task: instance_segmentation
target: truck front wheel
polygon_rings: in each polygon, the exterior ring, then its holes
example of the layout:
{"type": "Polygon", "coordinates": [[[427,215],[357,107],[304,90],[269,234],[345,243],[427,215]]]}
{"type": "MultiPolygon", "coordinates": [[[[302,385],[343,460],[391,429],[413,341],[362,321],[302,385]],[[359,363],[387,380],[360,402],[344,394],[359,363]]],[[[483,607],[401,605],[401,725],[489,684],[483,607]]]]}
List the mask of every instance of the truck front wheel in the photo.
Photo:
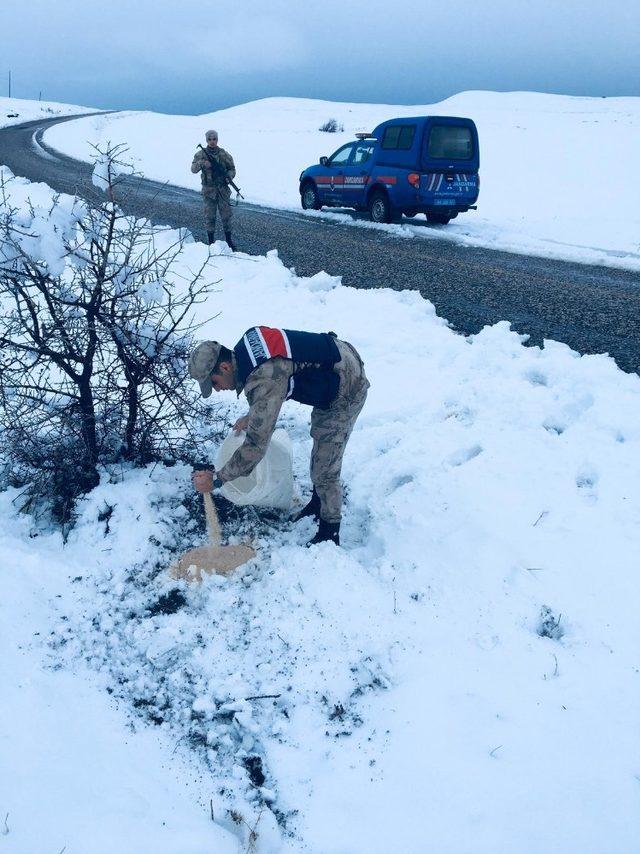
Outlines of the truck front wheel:
{"type": "Polygon", "coordinates": [[[317,190],[315,186],[312,182],[308,182],[302,187],[301,198],[301,204],[303,209],[308,210],[308,209],[319,210],[321,206],[317,190]]]}

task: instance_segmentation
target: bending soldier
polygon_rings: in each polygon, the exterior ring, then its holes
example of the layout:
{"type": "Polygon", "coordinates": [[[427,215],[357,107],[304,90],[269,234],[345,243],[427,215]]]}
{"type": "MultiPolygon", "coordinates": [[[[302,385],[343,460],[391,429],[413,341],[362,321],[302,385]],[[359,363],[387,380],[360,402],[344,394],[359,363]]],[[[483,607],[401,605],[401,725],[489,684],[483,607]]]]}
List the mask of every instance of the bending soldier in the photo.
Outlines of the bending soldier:
{"type": "Polygon", "coordinates": [[[193,474],[194,487],[199,491],[208,492],[226,482],[249,474],[265,454],[283,402],[289,398],[313,407],[311,415],[311,435],[314,441],[311,459],[312,498],[295,520],[312,515],[319,523],[319,529],[310,544],[333,540],[338,546],[342,506],[341,468],[346,445],[356,420],[365,402],[369,385],[361,358],[351,344],[337,339],[334,333],[319,334],[262,327],[250,328],[231,351],[216,341],[201,342],[190,355],[188,374],[199,383],[202,397],[209,397],[213,391],[234,390],[239,394],[243,389],[249,403],[249,413],[237,421],[233,428],[238,432],[246,430],[244,442],[219,472],[199,471],[193,474]]]}
{"type": "Polygon", "coordinates": [[[236,248],[231,237],[231,228],[232,212],[230,204],[230,189],[227,182],[235,177],[235,167],[233,159],[229,153],[218,146],[218,135],[216,130],[208,130],[205,135],[207,145],[205,149],[200,148],[196,151],[191,166],[192,173],[201,173],[202,190],[207,234],[209,244],[214,243],[215,235],[216,215],[219,210],[226,242],[234,252],[236,248]]]}

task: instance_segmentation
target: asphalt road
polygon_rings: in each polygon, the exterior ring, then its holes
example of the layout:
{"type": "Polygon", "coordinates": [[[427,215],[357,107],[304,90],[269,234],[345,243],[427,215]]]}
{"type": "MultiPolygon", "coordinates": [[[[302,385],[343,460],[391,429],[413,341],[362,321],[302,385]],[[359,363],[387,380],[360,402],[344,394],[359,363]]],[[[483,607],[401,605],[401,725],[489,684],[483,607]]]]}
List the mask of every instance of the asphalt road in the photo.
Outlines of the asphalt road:
{"type": "MultiPolygon", "coordinates": [[[[545,337],[561,341],[582,353],[609,353],[624,371],[640,371],[640,273],[467,247],[446,241],[399,238],[379,230],[357,228],[292,212],[244,204],[235,209],[234,238],[240,250],[257,255],[276,248],[283,262],[305,276],[323,270],[342,277],[344,285],[362,288],[386,287],[418,290],[457,331],[468,334],[501,320],[509,320],[515,330],[530,335],[530,344],[541,344],[545,337]]],[[[0,163],[7,165],[15,174],[46,183],[59,191],[79,195],[93,202],[105,199],[91,184],[91,167],[49,149],[41,142],[45,127],[63,120],[57,118],[0,129],[0,163]]],[[[197,238],[204,239],[201,198],[199,192],[140,179],[129,179],[128,197],[123,206],[128,213],[150,217],[153,222],[188,228],[197,238]]],[[[395,334],[401,336],[403,330],[390,330],[390,348],[395,334]]],[[[445,227],[424,224],[425,230],[445,227]]]]}

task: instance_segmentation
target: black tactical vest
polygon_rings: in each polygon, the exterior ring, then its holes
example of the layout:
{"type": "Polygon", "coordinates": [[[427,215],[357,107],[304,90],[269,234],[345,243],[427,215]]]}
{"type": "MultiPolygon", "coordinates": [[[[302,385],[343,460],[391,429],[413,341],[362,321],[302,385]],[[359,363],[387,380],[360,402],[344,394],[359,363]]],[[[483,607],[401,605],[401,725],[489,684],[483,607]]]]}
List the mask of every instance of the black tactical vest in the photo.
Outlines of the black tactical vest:
{"type": "Polygon", "coordinates": [[[294,373],[290,381],[288,397],[301,403],[323,409],[327,409],[337,395],[339,388],[339,377],[332,367],[341,359],[333,333],[314,333],[257,326],[249,329],[234,348],[239,381],[244,386],[249,375],[261,364],[271,358],[280,357],[290,359],[297,365],[302,364],[294,373]]]}

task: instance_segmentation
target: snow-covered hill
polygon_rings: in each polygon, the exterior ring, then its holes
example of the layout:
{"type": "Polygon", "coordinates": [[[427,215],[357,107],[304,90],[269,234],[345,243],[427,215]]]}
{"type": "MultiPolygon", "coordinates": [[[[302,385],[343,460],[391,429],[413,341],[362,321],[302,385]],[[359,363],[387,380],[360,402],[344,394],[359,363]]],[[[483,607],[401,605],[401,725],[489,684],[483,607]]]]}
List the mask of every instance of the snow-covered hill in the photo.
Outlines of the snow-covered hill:
{"type": "Polygon", "coordinates": [[[55,102],[45,102],[14,98],[0,97],[0,127],[6,127],[24,122],[47,118],[63,117],[69,115],[88,113],[94,112],[97,108],[77,106],[55,102]]]}
{"type": "MultiPolygon", "coordinates": [[[[188,470],[181,467],[111,472],[79,508],[79,520],[67,543],[16,515],[7,492],[0,503],[0,556],[5,594],[0,599],[2,708],[0,738],[0,822],[9,813],[0,851],[22,854],[45,850],[119,854],[248,851],[247,826],[256,828],[258,854],[425,854],[493,854],[507,850],[530,854],[634,854],[640,832],[638,776],[640,481],[640,381],[605,356],[580,356],[558,343],[530,349],[502,322],[468,339],[454,333],[416,292],[348,290],[326,274],[300,279],[272,254],[263,258],[234,255],[217,243],[213,260],[218,292],[199,308],[201,335],[232,344],[253,323],[338,332],[361,351],[373,387],[345,456],[346,506],[342,549],[329,544],[306,550],[311,524],[249,514],[229,533],[252,532],[260,555],[232,579],[208,578],[201,587],[178,590],[162,570],[174,553],[198,541],[188,470]],[[234,825],[224,813],[231,806],[244,816],[234,825]]],[[[308,410],[288,403],[281,419],[294,443],[299,499],[308,494],[308,410]]],[[[11,191],[29,226],[26,198],[47,210],[50,190],[18,180],[11,191]]],[[[195,242],[185,249],[184,266],[198,269],[209,251],[195,242]]],[[[219,396],[231,420],[245,411],[231,393],[219,396]]],[[[54,259],[57,238],[52,226],[45,246],[54,259]]]]}
{"type": "Polygon", "coordinates": [[[91,159],[95,143],[125,143],[137,168],[148,177],[195,188],[200,180],[189,172],[192,154],[210,126],[220,132],[220,144],[234,155],[238,171],[237,180],[248,201],[283,207],[299,208],[298,179],[300,171],[351,138],[357,130],[370,130],[382,120],[396,116],[435,114],[470,116],[476,123],[480,134],[482,183],[478,211],[461,215],[445,228],[405,223],[403,229],[408,237],[451,239],[473,246],[483,246],[599,264],[640,269],[640,213],[634,169],[640,157],[640,99],[571,97],[532,93],[465,92],[439,103],[407,106],[338,103],[294,98],[270,98],[197,117],[137,112],[95,117],[50,129],[44,139],[54,147],[81,159],[91,159]],[[318,130],[330,118],[335,118],[345,132],[329,134],[318,130]]]}

